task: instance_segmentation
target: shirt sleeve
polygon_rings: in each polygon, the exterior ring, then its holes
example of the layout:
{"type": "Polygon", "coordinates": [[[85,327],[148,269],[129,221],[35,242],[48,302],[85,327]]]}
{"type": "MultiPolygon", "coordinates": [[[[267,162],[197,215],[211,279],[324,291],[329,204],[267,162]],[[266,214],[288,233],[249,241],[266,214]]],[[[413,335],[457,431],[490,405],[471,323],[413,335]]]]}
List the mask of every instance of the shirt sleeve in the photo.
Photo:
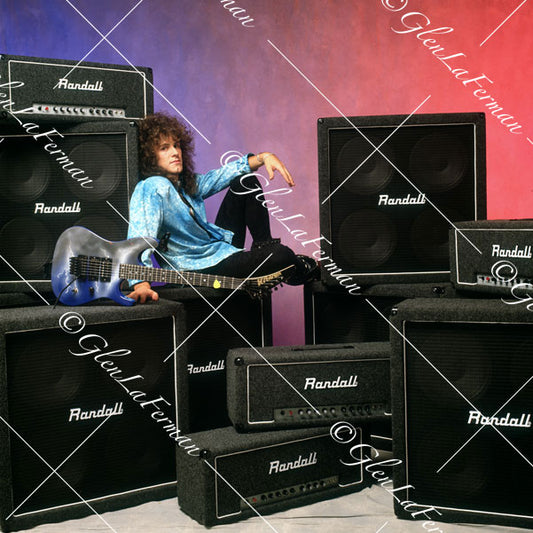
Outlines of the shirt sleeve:
{"type": "MultiPolygon", "coordinates": [[[[167,179],[154,177],[139,182],[135,189],[130,202],[129,214],[128,239],[142,237],[150,237],[158,239],[163,222],[163,205],[167,179]]],[[[153,266],[151,259],[153,250],[149,248],[141,254],[141,262],[145,265],[150,267],[153,266]]],[[[129,285],[132,286],[144,280],[129,280],[129,285]]]]}
{"type": "Polygon", "coordinates": [[[233,179],[238,176],[250,173],[251,171],[248,161],[249,156],[254,155],[250,153],[230,162],[218,169],[213,170],[201,175],[197,175],[198,194],[203,198],[207,198],[228,187],[233,179]]]}

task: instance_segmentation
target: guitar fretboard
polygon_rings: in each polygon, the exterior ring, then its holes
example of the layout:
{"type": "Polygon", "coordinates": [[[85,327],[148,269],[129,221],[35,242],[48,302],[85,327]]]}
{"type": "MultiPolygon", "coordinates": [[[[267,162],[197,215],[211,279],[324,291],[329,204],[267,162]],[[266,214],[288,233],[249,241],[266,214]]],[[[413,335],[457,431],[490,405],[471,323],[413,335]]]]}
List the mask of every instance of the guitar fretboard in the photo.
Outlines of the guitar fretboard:
{"type": "Polygon", "coordinates": [[[139,279],[145,281],[150,281],[179,284],[186,284],[187,280],[191,285],[230,289],[245,288],[244,279],[194,272],[179,272],[171,270],[143,266],[139,265],[121,264],[119,268],[119,277],[125,279],[139,279]]]}

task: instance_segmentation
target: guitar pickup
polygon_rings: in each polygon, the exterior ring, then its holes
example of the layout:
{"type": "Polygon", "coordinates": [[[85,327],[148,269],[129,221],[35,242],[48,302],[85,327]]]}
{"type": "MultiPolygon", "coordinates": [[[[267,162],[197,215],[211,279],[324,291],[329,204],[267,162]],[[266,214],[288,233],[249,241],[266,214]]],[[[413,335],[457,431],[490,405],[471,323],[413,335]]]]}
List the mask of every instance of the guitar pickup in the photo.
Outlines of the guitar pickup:
{"type": "Polygon", "coordinates": [[[104,258],[93,256],[80,255],[76,257],[71,257],[69,261],[70,267],[69,272],[78,278],[91,281],[111,282],[112,267],[112,259],[105,257],[104,258]]]}

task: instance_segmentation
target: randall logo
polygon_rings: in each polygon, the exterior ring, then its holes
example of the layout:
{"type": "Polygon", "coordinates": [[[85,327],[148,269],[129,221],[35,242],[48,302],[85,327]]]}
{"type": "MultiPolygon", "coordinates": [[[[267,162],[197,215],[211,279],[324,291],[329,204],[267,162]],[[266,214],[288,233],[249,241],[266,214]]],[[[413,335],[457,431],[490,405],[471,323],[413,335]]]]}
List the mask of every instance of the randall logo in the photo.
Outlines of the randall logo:
{"type": "Polygon", "coordinates": [[[64,202],[59,206],[47,206],[43,203],[37,202],[34,208],[34,214],[41,213],[41,214],[64,213],[80,213],[81,209],[80,202],[74,202],[70,205],[66,205],[66,202],[64,202]]]}
{"type": "Polygon", "coordinates": [[[74,421],[86,420],[96,418],[102,418],[110,416],[121,415],[123,414],[123,402],[118,402],[112,407],[108,408],[105,403],[99,410],[82,411],[81,408],[71,408],[70,411],[69,422],[74,421]]]}
{"type": "Polygon", "coordinates": [[[512,249],[506,248],[501,248],[501,246],[497,244],[492,244],[492,256],[502,257],[519,258],[527,258],[531,259],[533,257],[532,252],[532,246],[525,246],[521,248],[517,245],[512,249]]]}
{"type": "Polygon", "coordinates": [[[76,90],[81,91],[90,91],[99,92],[103,91],[103,81],[97,81],[93,83],[89,83],[89,80],[87,80],[83,83],[79,83],[69,82],[67,78],[60,78],[58,82],[54,87],[54,89],[76,90]]]}
{"type": "Polygon", "coordinates": [[[425,194],[421,193],[416,197],[410,195],[409,193],[407,196],[399,198],[392,198],[387,194],[379,195],[378,205],[405,205],[426,204],[426,198],[425,194]]]}
{"type": "Polygon", "coordinates": [[[527,428],[532,426],[531,419],[531,414],[521,414],[520,418],[517,417],[511,418],[511,414],[509,413],[502,417],[487,417],[482,415],[481,412],[472,410],[469,414],[468,424],[487,425],[499,426],[520,427],[527,428]]]}
{"type": "Polygon", "coordinates": [[[286,471],[301,468],[312,465],[317,463],[317,452],[311,452],[307,458],[302,458],[301,454],[295,461],[290,462],[282,463],[278,460],[270,462],[269,475],[286,471]]]}
{"type": "Polygon", "coordinates": [[[314,377],[308,377],[305,381],[304,390],[311,389],[326,389],[349,388],[354,388],[358,386],[357,375],[353,375],[348,379],[341,379],[341,376],[334,380],[333,381],[329,380],[322,381],[318,380],[314,377]]]}
{"type": "Polygon", "coordinates": [[[211,361],[206,365],[200,366],[195,366],[192,364],[188,364],[187,366],[189,374],[195,374],[223,370],[225,367],[225,363],[224,359],[220,359],[216,364],[211,361]]]}

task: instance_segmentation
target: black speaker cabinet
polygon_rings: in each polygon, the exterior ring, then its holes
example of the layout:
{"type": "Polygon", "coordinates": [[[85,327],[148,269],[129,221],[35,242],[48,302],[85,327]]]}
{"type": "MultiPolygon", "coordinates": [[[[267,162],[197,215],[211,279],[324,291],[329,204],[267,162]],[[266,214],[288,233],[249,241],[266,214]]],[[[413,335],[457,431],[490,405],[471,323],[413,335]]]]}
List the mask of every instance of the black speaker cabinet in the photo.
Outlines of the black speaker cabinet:
{"type": "Polygon", "coordinates": [[[533,288],[533,220],[526,219],[522,220],[496,220],[460,222],[450,232],[451,280],[457,289],[495,295],[522,295],[533,288]]]}
{"type": "Polygon", "coordinates": [[[533,528],[530,486],[533,480],[533,440],[532,435],[533,401],[533,313],[518,305],[508,305],[497,299],[418,300],[401,302],[393,319],[391,369],[392,385],[394,456],[403,462],[394,472],[395,510],[399,517],[439,521],[488,523],[533,528]]]}
{"type": "Polygon", "coordinates": [[[3,100],[4,108],[16,113],[24,122],[49,120],[79,122],[89,120],[114,119],[137,119],[153,112],[153,99],[152,70],[145,67],[134,67],[122,65],[10,55],[0,55],[0,78],[2,82],[2,92],[7,98],[3,100]],[[6,107],[9,101],[12,107],[6,107]]]}
{"type": "Polygon", "coordinates": [[[237,431],[264,430],[294,427],[327,426],[342,420],[360,423],[390,418],[390,344],[385,342],[312,346],[285,346],[265,348],[258,353],[250,348],[231,349],[227,356],[228,409],[230,418],[237,431]]]}
{"type": "Polygon", "coordinates": [[[349,275],[361,285],[389,282],[449,281],[448,231],[453,221],[486,219],[485,118],[483,113],[457,113],[453,114],[420,114],[409,117],[402,115],[319,118],[318,126],[319,181],[322,279],[329,285],[338,285],[340,274],[349,275]]]}
{"type": "Polygon", "coordinates": [[[331,288],[320,282],[311,282],[304,287],[305,338],[307,344],[327,344],[361,342],[389,341],[389,324],[378,312],[387,317],[398,303],[409,298],[446,298],[455,296],[455,292],[450,283],[381,284],[363,289],[359,295],[353,295],[342,289],[331,288]]]}
{"type": "Polygon", "coordinates": [[[159,410],[177,426],[173,361],[162,363],[182,338],[183,306],[174,302],[161,301],[156,304],[128,308],[111,305],[84,307],[43,307],[0,310],[0,524],[4,531],[30,528],[41,522],[65,520],[173,496],[175,488],[175,441],[157,420],[162,414],[151,415],[159,410]]]}
{"type": "Polygon", "coordinates": [[[177,368],[178,392],[181,398],[178,402],[180,429],[185,432],[195,432],[227,426],[231,424],[227,411],[226,392],[226,357],[229,349],[246,346],[267,346],[272,344],[272,316],[270,296],[254,300],[241,290],[236,292],[226,301],[232,291],[201,288],[179,288],[163,287],[158,291],[163,298],[181,302],[186,310],[185,323],[185,339],[177,352],[178,364],[177,368]],[[219,314],[212,310],[220,306],[219,314]]]}
{"type": "Polygon", "coordinates": [[[129,197],[138,179],[137,164],[137,132],[134,124],[125,121],[89,122],[73,126],[53,124],[41,125],[27,133],[23,127],[10,121],[0,122],[0,233],[0,287],[3,292],[30,291],[24,279],[41,290],[50,290],[50,271],[55,242],[64,229],[74,225],[84,226],[109,241],[126,239],[129,197]],[[37,138],[41,134],[49,134],[37,138]]]}
{"type": "Polygon", "coordinates": [[[266,514],[323,500],[362,489],[368,485],[368,480],[363,475],[360,449],[357,445],[366,442],[366,437],[361,428],[354,428],[351,434],[342,430],[337,431],[334,438],[327,428],[319,428],[240,434],[230,427],[189,435],[202,451],[199,458],[177,451],[178,502],[182,510],[200,523],[207,527],[236,521],[253,516],[266,514]],[[359,466],[348,466],[355,463],[359,466]]]}

